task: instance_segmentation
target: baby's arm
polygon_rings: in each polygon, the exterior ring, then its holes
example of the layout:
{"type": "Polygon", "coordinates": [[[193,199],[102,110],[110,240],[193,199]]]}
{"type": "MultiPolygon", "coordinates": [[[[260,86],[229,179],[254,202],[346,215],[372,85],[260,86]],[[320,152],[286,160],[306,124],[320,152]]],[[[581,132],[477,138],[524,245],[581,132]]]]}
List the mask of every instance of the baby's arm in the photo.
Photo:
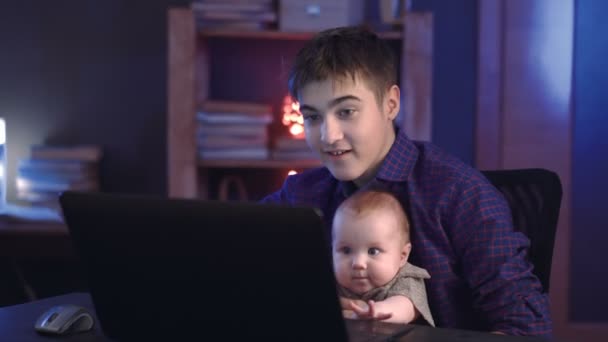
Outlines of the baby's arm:
{"type": "Polygon", "coordinates": [[[387,322],[398,323],[410,323],[416,320],[420,316],[420,312],[416,308],[411,300],[404,296],[399,295],[395,296],[389,297],[384,300],[375,303],[375,308],[378,313],[390,313],[393,315],[385,321],[387,322]]]}
{"type": "Polygon", "coordinates": [[[354,302],[352,304],[352,309],[359,319],[369,319],[384,320],[385,322],[398,323],[410,323],[416,320],[421,315],[415,307],[412,301],[405,296],[397,295],[378,302],[370,301],[364,306],[354,302]]]}

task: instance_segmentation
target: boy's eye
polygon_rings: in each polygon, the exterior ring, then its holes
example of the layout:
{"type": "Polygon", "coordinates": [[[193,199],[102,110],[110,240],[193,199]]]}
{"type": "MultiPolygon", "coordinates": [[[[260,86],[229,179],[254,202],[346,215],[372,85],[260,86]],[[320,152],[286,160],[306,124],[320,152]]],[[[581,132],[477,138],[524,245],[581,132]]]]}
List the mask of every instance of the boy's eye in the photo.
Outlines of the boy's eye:
{"type": "Polygon", "coordinates": [[[350,254],[351,250],[350,247],[343,247],[339,250],[344,254],[350,254]]]}
{"type": "Polygon", "coordinates": [[[354,113],[355,110],[353,109],[343,109],[338,112],[339,117],[344,118],[346,118],[350,116],[354,113]]]}
{"type": "Polygon", "coordinates": [[[379,254],[380,252],[381,251],[377,248],[369,248],[368,250],[368,254],[374,256],[379,254]]]}
{"type": "Polygon", "coordinates": [[[309,113],[303,113],[303,118],[305,121],[309,121],[312,122],[317,121],[320,117],[320,115],[319,114],[309,113]]]}

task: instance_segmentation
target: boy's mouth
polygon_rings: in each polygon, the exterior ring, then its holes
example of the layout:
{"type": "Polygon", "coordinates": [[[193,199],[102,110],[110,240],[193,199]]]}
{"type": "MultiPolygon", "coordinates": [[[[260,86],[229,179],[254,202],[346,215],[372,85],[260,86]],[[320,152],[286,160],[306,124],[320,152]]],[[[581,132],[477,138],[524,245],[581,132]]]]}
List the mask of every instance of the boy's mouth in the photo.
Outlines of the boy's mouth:
{"type": "Polygon", "coordinates": [[[332,150],[330,151],[323,151],[327,154],[331,156],[336,157],[341,156],[351,151],[349,150],[332,150]]]}

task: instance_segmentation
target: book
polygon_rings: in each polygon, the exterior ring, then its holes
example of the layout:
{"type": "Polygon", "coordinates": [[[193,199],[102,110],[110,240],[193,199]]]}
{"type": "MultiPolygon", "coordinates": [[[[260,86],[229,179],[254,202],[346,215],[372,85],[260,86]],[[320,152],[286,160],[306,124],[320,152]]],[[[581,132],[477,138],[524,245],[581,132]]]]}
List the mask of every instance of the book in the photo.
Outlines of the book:
{"type": "Polygon", "coordinates": [[[95,191],[99,189],[99,183],[95,180],[85,180],[72,182],[68,181],[48,181],[27,179],[17,176],[16,179],[16,185],[17,191],[47,191],[60,192],[69,190],[82,191],[95,191]]]}
{"type": "Polygon", "coordinates": [[[38,191],[22,190],[18,190],[16,194],[17,199],[23,201],[29,202],[33,204],[38,204],[43,203],[47,204],[54,203],[58,202],[59,196],[61,193],[61,191],[38,191]]]}
{"type": "Polygon", "coordinates": [[[239,148],[256,147],[266,148],[268,143],[267,139],[259,137],[242,137],[220,136],[209,136],[207,137],[198,137],[197,142],[198,146],[205,149],[225,149],[237,147],[239,148]]]}
{"type": "Polygon", "coordinates": [[[239,11],[260,12],[272,10],[270,2],[257,2],[235,2],[228,1],[224,2],[192,2],[191,7],[193,11],[239,11]]]}
{"type": "Polygon", "coordinates": [[[273,122],[273,118],[270,113],[264,114],[254,114],[246,113],[226,112],[225,113],[219,112],[205,112],[201,111],[196,113],[197,120],[204,123],[219,124],[269,124],[273,122]]]}
{"type": "Polygon", "coordinates": [[[275,141],[275,150],[286,150],[290,151],[294,150],[298,151],[302,150],[307,151],[311,151],[305,139],[299,139],[288,137],[278,137],[275,141]]]}
{"type": "Polygon", "coordinates": [[[265,12],[256,12],[234,11],[198,11],[194,13],[195,19],[201,19],[208,20],[206,19],[217,20],[243,20],[263,22],[277,22],[277,14],[269,11],[265,12]]]}
{"type": "Polygon", "coordinates": [[[18,175],[20,178],[32,181],[59,182],[75,182],[93,179],[98,179],[98,174],[97,170],[83,171],[62,171],[30,169],[18,169],[18,175]]]}
{"type": "Polygon", "coordinates": [[[31,206],[17,205],[10,203],[6,203],[0,210],[0,220],[8,222],[29,222],[33,221],[44,222],[63,222],[63,217],[60,211],[50,206],[31,206]]]}
{"type": "Polygon", "coordinates": [[[241,159],[245,160],[250,159],[255,160],[268,159],[269,153],[268,149],[264,148],[239,148],[241,149],[218,150],[199,150],[199,157],[202,159],[207,159],[211,160],[218,159],[241,159]]]}
{"type": "Polygon", "coordinates": [[[272,113],[272,107],[269,105],[257,103],[238,101],[209,100],[208,100],[202,104],[201,109],[202,112],[232,113],[241,113],[262,114],[264,115],[272,113]]]}
{"type": "Polygon", "coordinates": [[[191,6],[193,4],[261,4],[269,6],[272,6],[274,0],[192,0],[191,6]]]}
{"type": "Polygon", "coordinates": [[[41,159],[22,159],[18,161],[17,168],[18,172],[53,172],[57,173],[66,172],[94,172],[97,168],[97,163],[95,162],[76,160],[63,160],[41,159]]]}
{"type": "Polygon", "coordinates": [[[102,158],[102,150],[100,146],[87,145],[71,146],[34,145],[30,149],[30,154],[31,158],[36,159],[68,160],[73,160],[97,162],[102,158]]]}
{"type": "Polygon", "coordinates": [[[228,30],[239,31],[261,31],[268,30],[268,25],[262,22],[254,21],[247,21],[243,20],[238,21],[234,20],[217,20],[203,19],[199,19],[195,21],[197,27],[206,31],[222,30],[223,31],[228,30]]]}
{"type": "Polygon", "coordinates": [[[211,124],[210,123],[204,124],[200,122],[197,125],[197,137],[224,136],[257,137],[268,139],[267,123],[261,123],[257,124],[255,123],[241,124],[237,123],[233,124],[229,123],[211,124]]]}

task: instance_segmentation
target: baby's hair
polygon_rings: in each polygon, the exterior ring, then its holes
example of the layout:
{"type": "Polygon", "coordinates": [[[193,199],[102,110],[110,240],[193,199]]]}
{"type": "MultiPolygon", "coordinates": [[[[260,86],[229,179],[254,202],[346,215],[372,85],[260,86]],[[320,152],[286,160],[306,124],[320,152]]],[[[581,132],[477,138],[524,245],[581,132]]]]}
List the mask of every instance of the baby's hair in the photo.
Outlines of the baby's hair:
{"type": "Polygon", "coordinates": [[[397,67],[395,55],[388,43],[367,28],[354,26],[328,29],[320,32],[301,49],[297,55],[289,75],[289,91],[294,98],[299,99],[301,89],[311,82],[320,81],[331,79],[337,80],[351,78],[354,82],[357,76],[367,82],[370,88],[374,93],[378,104],[382,103],[385,92],[393,85],[397,84],[397,67]]]}
{"type": "Polygon", "coordinates": [[[362,191],[359,191],[348,198],[339,206],[336,213],[344,211],[348,211],[357,217],[361,217],[373,212],[381,210],[387,210],[394,214],[397,221],[402,230],[404,241],[409,243],[410,228],[408,219],[405,210],[397,198],[392,194],[386,191],[378,190],[366,190],[362,191]]]}

